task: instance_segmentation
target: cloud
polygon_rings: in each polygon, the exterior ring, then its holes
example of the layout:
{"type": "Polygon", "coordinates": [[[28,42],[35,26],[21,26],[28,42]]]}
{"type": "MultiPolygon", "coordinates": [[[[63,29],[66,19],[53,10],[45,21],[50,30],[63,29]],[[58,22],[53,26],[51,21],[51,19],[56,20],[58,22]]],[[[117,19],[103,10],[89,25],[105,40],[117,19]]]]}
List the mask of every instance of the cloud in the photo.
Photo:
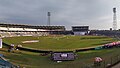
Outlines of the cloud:
{"type": "MultiPolygon", "coordinates": [[[[118,2],[120,1],[118,0],[110,0],[112,1],[106,0],[0,0],[0,22],[6,22],[11,23],[24,24],[41,25],[46,25],[47,23],[47,12],[51,12],[51,24],[54,25],[62,25],[66,26],[67,29],[71,29],[71,26],[74,25],[88,25],[92,28],[90,29],[110,29],[108,28],[112,27],[112,18],[113,14],[112,12],[112,8],[116,6],[116,7],[120,6],[118,2]],[[103,26],[106,25],[108,26],[103,26]]],[[[119,8],[116,10],[119,11],[119,8]]],[[[118,18],[119,20],[119,15],[118,18]]],[[[120,25],[119,23],[118,25],[120,25]]]]}

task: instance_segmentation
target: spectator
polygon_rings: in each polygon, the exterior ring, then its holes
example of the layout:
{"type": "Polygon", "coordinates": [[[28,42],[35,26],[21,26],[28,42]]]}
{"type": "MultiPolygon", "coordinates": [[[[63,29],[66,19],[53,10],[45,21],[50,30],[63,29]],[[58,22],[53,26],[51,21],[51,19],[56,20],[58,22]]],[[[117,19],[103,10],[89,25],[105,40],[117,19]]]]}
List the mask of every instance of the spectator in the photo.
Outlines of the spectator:
{"type": "Polygon", "coordinates": [[[8,50],[8,52],[14,52],[14,44],[11,44],[8,50]]]}
{"type": "Polygon", "coordinates": [[[18,45],[14,48],[17,50],[19,50],[19,47],[22,47],[22,45],[18,45]]]}
{"type": "Polygon", "coordinates": [[[103,61],[101,57],[95,57],[94,60],[94,65],[96,66],[100,66],[102,61],[103,61]]]}

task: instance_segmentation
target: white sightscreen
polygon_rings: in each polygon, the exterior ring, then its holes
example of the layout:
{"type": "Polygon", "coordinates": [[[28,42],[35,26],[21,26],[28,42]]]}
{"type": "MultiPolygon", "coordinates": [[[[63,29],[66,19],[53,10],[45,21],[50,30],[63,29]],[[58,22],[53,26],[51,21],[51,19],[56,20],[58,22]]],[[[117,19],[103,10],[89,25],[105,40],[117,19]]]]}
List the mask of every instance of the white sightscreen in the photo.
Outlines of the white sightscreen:
{"type": "Polygon", "coordinates": [[[2,39],[0,37],[0,48],[2,48],[2,39]]]}

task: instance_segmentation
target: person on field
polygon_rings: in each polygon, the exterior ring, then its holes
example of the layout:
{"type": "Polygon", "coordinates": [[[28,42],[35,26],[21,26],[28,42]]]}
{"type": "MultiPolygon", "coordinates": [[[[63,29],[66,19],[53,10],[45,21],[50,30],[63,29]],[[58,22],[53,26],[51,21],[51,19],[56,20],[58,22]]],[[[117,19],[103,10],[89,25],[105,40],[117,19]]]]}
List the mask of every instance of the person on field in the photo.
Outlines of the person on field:
{"type": "Polygon", "coordinates": [[[100,63],[104,60],[100,57],[95,57],[94,60],[94,65],[99,66],[102,64],[100,63]]]}
{"type": "Polygon", "coordinates": [[[22,47],[22,45],[17,45],[15,48],[15,50],[19,50],[20,47],[22,47]]]}
{"type": "Polygon", "coordinates": [[[14,52],[14,44],[11,44],[9,47],[8,52],[14,52]]]}

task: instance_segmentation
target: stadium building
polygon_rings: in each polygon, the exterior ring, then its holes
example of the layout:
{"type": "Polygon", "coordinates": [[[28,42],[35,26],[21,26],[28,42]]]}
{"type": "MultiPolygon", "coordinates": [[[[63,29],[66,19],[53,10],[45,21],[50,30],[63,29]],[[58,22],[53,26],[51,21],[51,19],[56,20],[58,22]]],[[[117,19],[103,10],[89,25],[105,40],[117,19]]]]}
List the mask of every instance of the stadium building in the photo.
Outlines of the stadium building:
{"type": "Polygon", "coordinates": [[[72,30],[66,30],[65,26],[36,26],[32,25],[18,24],[12,24],[0,23],[0,34],[2,37],[6,37],[21,36],[40,36],[55,35],[74,35],[72,34],[77,35],[84,35],[88,34],[89,30],[89,26],[72,26],[72,30]]]}
{"type": "Polygon", "coordinates": [[[75,36],[76,35],[85,35],[89,33],[89,26],[72,26],[72,30],[75,36]]]}
{"type": "Polygon", "coordinates": [[[0,23],[0,35],[5,37],[18,36],[31,36],[35,35],[40,36],[46,36],[52,34],[63,34],[67,31],[65,31],[65,27],[63,26],[38,26],[28,25],[14,24],[6,24],[0,23]]]}

